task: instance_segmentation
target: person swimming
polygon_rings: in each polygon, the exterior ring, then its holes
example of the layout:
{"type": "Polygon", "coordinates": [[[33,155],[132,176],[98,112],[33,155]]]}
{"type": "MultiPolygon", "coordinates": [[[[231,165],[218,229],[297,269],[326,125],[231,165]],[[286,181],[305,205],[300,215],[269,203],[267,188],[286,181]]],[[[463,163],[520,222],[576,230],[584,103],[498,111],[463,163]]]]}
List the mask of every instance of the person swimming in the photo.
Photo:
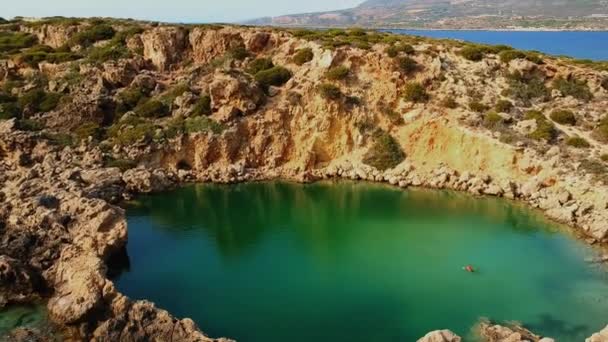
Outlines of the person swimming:
{"type": "Polygon", "coordinates": [[[472,267],[474,266],[468,265],[464,267],[463,266],[463,270],[464,270],[470,273],[474,273],[475,271],[476,270],[472,267]]]}

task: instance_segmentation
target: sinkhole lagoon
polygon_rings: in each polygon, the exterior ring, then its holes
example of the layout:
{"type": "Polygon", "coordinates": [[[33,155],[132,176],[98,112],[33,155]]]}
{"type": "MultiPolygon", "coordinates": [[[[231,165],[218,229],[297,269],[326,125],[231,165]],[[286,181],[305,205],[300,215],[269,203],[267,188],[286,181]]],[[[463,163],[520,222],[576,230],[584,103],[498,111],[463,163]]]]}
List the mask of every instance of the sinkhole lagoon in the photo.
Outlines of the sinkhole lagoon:
{"type": "Polygon", "coordinates": [[[325,182],[308,185],[269,182],[232,185],[193,185],[170,192],[142,197],[127,210],[129,227],[128,262],[114,279],[119,289],[132,298],[150,300],[179,317],[191,317],[209,336],[224,336],[247,342],[276,341],[414,341],[430,330],[449,329],[473,341],[471,329],[482,316],[500,322],[517,320],[533,331],[563,341],[580,341],[604,327],[608,316],[608,279],[606,270],[584,261],[596,252],[569,234],[568,230],[546,221],[541,214],[503,199],[474,197],[449,191],[403,190],[377,184],[346,182],[325,182]],[[478,272],[471,274],[462,269],[470,263],[478,272]]]}

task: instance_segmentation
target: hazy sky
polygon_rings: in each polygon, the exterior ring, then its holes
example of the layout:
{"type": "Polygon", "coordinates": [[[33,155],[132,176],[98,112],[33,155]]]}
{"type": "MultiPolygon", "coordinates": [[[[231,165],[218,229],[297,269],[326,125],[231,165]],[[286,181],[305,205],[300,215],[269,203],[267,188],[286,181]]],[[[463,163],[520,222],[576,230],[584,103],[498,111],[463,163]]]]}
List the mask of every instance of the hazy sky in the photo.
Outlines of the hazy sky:
{"type": "Polygon", "coordinates": [[[131,18],[167,21],[194,22],[226,22],[239,21],[266,16],[274,16],[285,14],[332,10],[353,7],[364,0],[216,0],[56,0],[3,0],[9,2],[11,6],[0,6],[0,17],[9,18],[15,16],[98,16],[127,17],[131,18]]]}

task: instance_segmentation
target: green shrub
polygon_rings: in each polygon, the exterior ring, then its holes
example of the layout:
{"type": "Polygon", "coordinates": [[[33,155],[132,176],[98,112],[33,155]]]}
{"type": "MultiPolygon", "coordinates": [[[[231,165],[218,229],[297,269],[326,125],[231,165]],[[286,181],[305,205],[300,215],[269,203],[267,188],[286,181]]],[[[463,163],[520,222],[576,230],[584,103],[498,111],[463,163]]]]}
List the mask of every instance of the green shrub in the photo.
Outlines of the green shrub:
{"type": "Polygon", "coordinates": [[[470,102],[469,103],[469,109],[475,112],[481,113],[486,111],[490,108],[488,106],[480,102],[480,101],[475,100],[470,102]]]}
{"type": "Polygon", "coordinates": [[[588,141],[583,138],[576,136],[575,137],[571,137],[567,139],[566,144],[573,147],[578,148],[588,148],[591,146],[588,141]]]}
{"type": "Polygon", "coordinates": [[[194,116],[208,115],[212,113],[211,103],[211,99],[210,96],[205,94],[206,95],[201,95],[194,105],[192,109],[191,115],[194,116]]]}
{"type": "Polygon", "coordinates": [[[146,118],[158,118],[166,116],[170,114],[169,111],[170,111],[169,106],[161,101],[153,99],[144,102],[138,105],[134,110],[138,116],[146,118]]]}
{"type": "Polygon", "coordinates": [[[58,93],[47,93],[41,89],[37,88],[38,89],[33,89],[23,94],[18,100],[18,102],[21,108],[29,108],[34,111],[38,111],[47,112],[52,110],[56,108],[62,95],[58,93]]]}
{"type": "Polygon", "coordinates": [[[20,119],[16,121],[16,128],[23,131],[39,131],[43,129],[44,128],[44,124],[38,121],[31,119],[20,119]]]}
{"type": "Polygon", "coordinates": [[[534,119],[537,125],[537,129],[528,136],[531,138],[537,140],[544,140],[548,142],[552,142],[557,136],[558,132],[554,125],[545,117],[543,113],[535,110],[531,110],[526,113],[524,117],[526,120],[530,120],[534,119]]]}
{"type": "Polygon", "coordinates": [[[608,90],[608,76],[607,76],[603,78],[601,82],[601,87],[606,90],[608,90]]]}
{"type": "Polygon", "coordinates": [[[74,144],[74,140],[72,136],[68,134],[62,133],[43,133],[42,136],[43,138],[48,140],[50,144],[61,146],[71,146],[74,144]]]}
{"type": "Polygon", "coordinates": [[[418,103],[423,102],[427,102],[430,97],[426,90],[420,83],[416,82],[408,82],[404,87],[404,92],[403,90],[405,100],[418,103]]]}
{"type": "Polygon", "coordinates": [[[228,55],[237,60],[243,60],[248,57],[250,56],[250,54],[246,49],[244,46],[238,46],[232,48],[228,50],[228,55]]]}
{"type": "Polygon", "coordinates": [[[100,140],[102,136],[102,130],[98,123],[90,122],[89,123],[85,123],[78,127],[74,130],[74,134],[78,140],[83,140],[87,139],[91,137],[96,140],[100,140]]]}
{"type": "Polygon", "coordinates": [[[603,118],[600,122],[598,126],[594,131],[594,135],[596,139],[604,143],[608,143],[608,114],[607,116],[603,118]]]}
{"type": "Polygon", "coordinates": [[[125,122],[121,122],[112,126],[108,130],[108,135],[115,144],[126,146],[131,145],[140,141],[146,141],[152,138],[155,132],[155,126],[150,123],[139,118],[131,118],[125,122]]]}
{"type": "Polygon", "coordinates": [[[396,57],[400,54],[399,53],[403,52],[407,54],[413,54],[415,51],[413,47],[411,45],[407,44],[399,44],[397,45],[393,45],[386,48],[385,51],[389,57],[396,57]]]}
{"type": "Polygon", "coordinates": [[[594,97],[590,91],[586,81],[574,79],[574,78],[567,79],[559,77],[553,81],[553,88],[558,90],[565,96],[571,96],[580,100],[587,101],[591,100],[594,97]]]}
{"type": "Polygon", "coordinates": [[[125,89],[119,93],[118,93],[117,97],[127,110],[131,110],[137,106],[141,102],[147,98],[147,96],[143,89],[138,87],[131,87],[125,89]]]}
{"type": "Polygon", "coordinates": [[[5,120],[13,118],[18,117],[21,112],[20,106],[17,102],[17,98],[9,94],[0,91],[0,120],[5,120]]]}
{"type": "Polygon", "coordinates": [[[461,55],[466,59],[472,61],[480,61],[484,58],[485,52],[485,50],[477,46],[471,45],[469,46],[465,46],[460,52],[461,55]]]}
{"type": "Polygon", "coordinates": [[[324,99],[333,100],[337,100],[341,98],[342,97],[342,93],[340,89],[336,86],[332,84],[328,83],[323,83],[318,86],[318,90],[320,94],[324,99]]]}
{"type": "Polygon", "coordinates": [[[354,27],[356,28],[350,28],[348,31],[348,35],[353,36],[363,36],[367,35],[367,32],[362,28],[354,27]]]}
{"type": "Polygon", "coordinates": [[[441,102],[441,106],[446,107],[444,108],[454,109],[458,107],[458,103],[455,101],[453,97],[445,97],[441,102]]]}
{"type": "Polygon", "coordinates": [[[342,80],[349,76],[350,72],[349,68],[345,66],[339,66],[331,68],[325,73],[325,77],[330,80],[342,80]]]}
{"type": "Polygon", "coordinates": [[[379,130],[375,135],[374,133],[374,143],[363,157],[363,163],[372,166],[381,171],[395,167],[405,159],[405,154],[399,144],[389,133],[379,130]]]}
{"type": "Polygon", "coordinates": [[[128,48],[124,45],[119,43],[111,43],[109,44],[91,49],[87,57],[88,61],[94,63],[104,63],[108,61],[112,61],[132,57],[131,53],[128,48]]]}
{"type": "Polygon", "coordinates": [[[600,157],[601,160],[605,162],[608,162],[608,154],[602,154],[600,157]]]}
{"type": "Polygon", "coordinates": [[[93,45],[96,41],[107,40],[113,38],[116,32],[111,26],[103,23],[93,25],[82,31],[74,35],[68,42],[68,46],[73,46],[80,45],[86,47],[93,45]]]}
{"type": "Polygon", "coordinates": [[[249,63],[247,68],[247,72],[253,75],[257,74],[258,72],[270,69],[274,67],[274,65],[271,59],[269,58],[259,58],[254,60],[249,63]]]}
{"type": "Polygon", "coordinates": [[[14,53],[26,48],[33,46],[37,41],[36,37],[30,34],[20,32],[0,31],[0,53],[14,53]]]}
{"type": "Polygon", "coordinates": [[[283,67],[279,66],[275,66],[275,67],[265,70],[259,72],[255,74],[255,79],[265,90],[270,86],[280,86],[284,84],[292,77],[292,73],[287,69],[283,67]]]}
{"type": "Polygon", "coordinates": [[[52,48],[48,46],[44,45],[37,45],[28,49],[17,56],[17,62],[20,63],[26,64],[32,67],[37,67],[39,63],[44,61],[55,64],[58,64],[71,61],[76,60],[81,58],[81,56],[75,53],[69,52],[57,52],[52,48]]]}
{"type": "Polygon", "coordinates": [[[300,66],[310,61],[314,58],[314,54],[311,48],[305,48],[297,50],[293,58],[294,63],[300,66]]]}
{"type": "Polygon", "coordinates": [[[402,125],[405,123],[403,117],[396,112],[392,110],[384,110],[383,113],[390,121],[392,124],[397,125],[402,125]]]}
{"type": "Polygon", "coordinates": [[[528,77],[526,77],[517,72],[507,76],[509,87],[506,91],[507,95],[515,99],[522,101],[524,104],[529,105],[532,100],[539,99],[545,100],[549,98],[550,93],[542,79],[535,75],[528,77]]]}
{"type": "Polygon", "coordinates": [[[508,63],[511,61],[515,59],[521,59],[526,58],[526,54],[524,52],[516,50],[504,50],[499,53],[499,57],[502,63],[508,63]]]}
{"type": "Polygon", "coordinates": [[[513,107],[513,103],[507,100],[500,100],[496,103],[495,108],[495,110],[500,113],[509,113],[513,107]]]}
{"type": "Polygon", "coordinates": [[[400,70],[404,72],[406,74],[410,74],[416,71],[419,67],[416,61],[409,57],[405,56],[406,57],[401,57],[397,60],[400,70]]]}
{"type": "Polygon", "coordinates": [[[577,120],[573,112],[568,110],[555,110],[550,114],[550,118],[554,121],[560,124],[569,125],[576,125],[577,120]]]}
{"type": "Polygon", "coordinates": [[[483,123],[484,127],[485,127],[489,129],[495,129],[502,125],[504,121],[502,117],[494,111],[490,111],[485,114],[483,123]]]}
{"type": "Polygon", "coordinates": [[[184,123],[184,128],[186,133],[207,132],[211,132],[215,134],[221,133],[225,128],[223,125],[205,116],[195,117],[186,119],[184,123]]]}

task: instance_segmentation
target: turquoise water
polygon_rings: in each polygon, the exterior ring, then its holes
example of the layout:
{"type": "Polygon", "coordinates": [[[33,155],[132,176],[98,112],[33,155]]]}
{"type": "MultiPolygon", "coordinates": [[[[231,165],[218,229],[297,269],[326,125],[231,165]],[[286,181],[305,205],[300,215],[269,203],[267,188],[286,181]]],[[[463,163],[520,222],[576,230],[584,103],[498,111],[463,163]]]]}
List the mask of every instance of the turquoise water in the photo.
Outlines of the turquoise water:
{"type": "Polygon", "coordinates": [[[604,31],[600,32],[576,32],[570,31],[548,32],[524,31],[486,31],[464,30],[400,30],[396,29],[387,31],[396,33],[417,35],[435,38],[445,38],[456,39],[479,43],[491,44],[495,45],[502,44],[512,46],[519,49],[540,51],[552,55],[562,55],[574,57],[582,59],[603,60],[608,60],[608,32],[604,31]]]}
{"type": "Polygon", "coordinates": [[[13,306],[0,310],[0,340],[11,331],[16,328],[21,327],[35,328],[41,330],[46,331],[50,329],[46,311],[43,305],[33,305],[31,306],[13,306]]]}
{"type": "Polygon", "coordinates": [[[517,320],[539,333],[556,337],[560,341],[579,341],[608,324],[608,281],[606,272],[588,264],[583,259],[597,253],[568,235],[562,228],[549,224],[537,213],[507,201],[493,198],[476,198],[452,192],[413,190],[404,191],[378,184],[341,182],[306,185],[283,183],[258,183],[234,185],[193,185],[169,193],[146,196],[127,211],[129,227],[129,268],[115,279],[118,288],[130,297],[150,300],[180,317],[191,317],[211,336],[225,336],[248,342],[277,341],[414,341],[431,330],[448,328],[464,336],[482,315],[500,321],[517,320]],[[479,271],[473,275],[461,269],[470,263],[479,271]]]}

